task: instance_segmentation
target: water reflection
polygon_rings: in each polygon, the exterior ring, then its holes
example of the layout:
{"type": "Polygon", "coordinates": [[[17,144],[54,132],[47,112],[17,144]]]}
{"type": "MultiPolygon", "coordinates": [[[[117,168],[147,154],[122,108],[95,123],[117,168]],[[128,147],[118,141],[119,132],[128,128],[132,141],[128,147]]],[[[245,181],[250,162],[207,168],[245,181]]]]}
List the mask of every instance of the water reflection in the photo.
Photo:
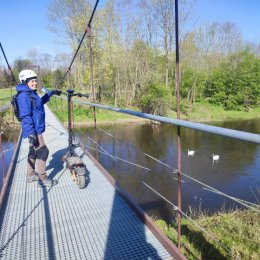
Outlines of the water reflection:
{"type": "MultiPolygon", "coordinates": [[[[177,185],[176,176],[171,169],[144,155],[145,152],[173,168],[177,168],[177,146],[176,127],[169,125],[158,126],[154,125],[129,125],[127,126],[114,126],[102,127],[117,139],[115,139],[101,131],[92,128],[83,129],[84,135],[78,133],[87,145],[96,148],[87,137],[89,136],[98,142],[108,153],[151,169],[150,171],[117,160],[113,160],[105,154],[98,154],[99,160],[125,190],[129,192],[140,205],[151,214],[168,220],[172,215],[172,208],[161,198],[145,186],[143,182],[177,205],[177,185]]],[[[255,203],[259,203],[260,197],[259,191],[260,187],[260,180],[259,176],[260,170],[260,149],[258,145],[189,129],[181,128],[182,164],[182,171],[186,174],[217,189],[232,196],[255,203]],[[220,161],[213,163],[212,154],[220,154],[220,161]],[[188,149],[196,151],[194,157],[188,157],[188,149]]],[[[227,208],[234,207],[234,201],[207,190],[201,185],[183,176],[183,209],[187,210],[189,206],[210,211],[214,211],[223,207],[227,208]]],[[[222,127],[255,133],[260,133],[260,120],[250,120],[219,123],[215,124],[222,127]]]]}
{"type": "MultiPolygon", "coordinates": [[[[177,177],[173,170],[144,155],[145,152],[172,167],[177,169],[177,146],[176,127],[169,125],[158,126],[150,125],[129,125],[101,127],[113,135],[116,139],[98,130],[91,128],[80,130],[87,134],[79,134],[84,143],[91,147],[96,148],[87,137],[90,136],[110,154],[141,165],[151,170],[146,170],[118,160],[113,160],[105,154],[99,154],[99,161],[114,177],[121,186],[146,210],[151,214],[168,220],[172,215],[172,209],[164,200],[147,188],[143,183],[147,184],[175,204],[177,204],[177,177]]],[[[259,161],[260,149],[258,145],[189,129],[181,128],[182,164],[182,172],[194,178],[232,196],[255,203],[259,203],[260,197],[259,191],[260,187],[260,165],[259,161]],[[220,154],[220,161],[212,163],[212,154],[220,154]],[[188,149],[196,151],[194,157],[188,157],[188,149]]],[[[235,206],[234,201],[207,190],[201,185],[183,176],[183,209],[187,210],[189,206],[210,211],[214,211],[224,206],[227,208],[235,206]]],[[[256,133],[260,133],[260,125],[259,120],[217,123],[216,125],[228,128],[256,133]]]]}
{"type": "Polygon", "coordinates": [[[11,131],[7,131],[3,132],[2,137],[2,149],[3,153],[1,154],[0,155],[0,190],[1,188],[3,183],[2,183],[4,175],[5,172],[6,175],[8,170],[13,154],[15,145],[18,139],[19,135],[19,131],[9,130],[11,131]],[[4,172],[3,170],[3,163],[4,165],[4,172]]]}

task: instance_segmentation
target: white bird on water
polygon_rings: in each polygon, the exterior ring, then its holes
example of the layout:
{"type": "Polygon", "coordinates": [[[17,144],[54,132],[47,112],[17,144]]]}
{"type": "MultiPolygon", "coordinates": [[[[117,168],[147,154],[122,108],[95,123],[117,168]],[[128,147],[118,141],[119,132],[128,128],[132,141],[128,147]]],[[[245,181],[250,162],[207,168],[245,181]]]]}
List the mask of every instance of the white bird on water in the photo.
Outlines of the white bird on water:
{"type": "Polygon", "coordinates": [[[195,152],[194,150],[189,150],[188,148],[188,157],[191,156],[192,156],[196,153],[195,152]]]}
{"type": "Polygon", "coordinates": [[[221,156],[217,155],[212,154],[213,162],[216,161],[218,161],[220,157],[221,156]]]}

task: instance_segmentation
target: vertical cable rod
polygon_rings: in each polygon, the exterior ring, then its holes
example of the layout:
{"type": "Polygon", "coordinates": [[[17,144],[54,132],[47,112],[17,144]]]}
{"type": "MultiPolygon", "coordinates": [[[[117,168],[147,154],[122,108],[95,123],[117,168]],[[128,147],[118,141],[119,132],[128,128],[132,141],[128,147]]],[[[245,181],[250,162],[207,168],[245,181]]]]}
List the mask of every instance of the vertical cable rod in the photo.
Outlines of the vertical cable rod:
{"type": "MultiPolygon", "coordinates": [[[[92,41],[92,31],[90,27],[88,27],[87,32],[87,36],[89,40],[88,44],[89,46],[89,58],[90,74],[91,80],[92,96],[92,100],[94,104],[95,102],[95,93],[94,80],[93,63],[93,58],[92,41]]],[[[97,108],[93,107],[93,111],[94,123],[95,129],[96,127],[96,109],[97,108]]]]}
{"type": "Polygon", "coordinates": [[[2,188],[3,184],[5,180],[6,175],[5,172],[5,166],[4,157],[4,153],[2,147],[2,135],[1,126],[0,129],[0,151],[2,166],[2,181],[1,179],[2,185],[0,191],[2,188]]]}
{"type": "MultiPolygon", "coordinates": [[[[178,215],[178,247],[180,250],[181,244],[181,220],[182,196],[181,169],[181,139],[180,126],[177,126],[177,137],[178,153],[177,158],[178,156],[178,163],[177,161],[178,169],[177,167],[178,173],[178,199],[177,197],[178,203],[178,210],[179,208],[178,215]]],[[[177,119],[180,119],[180,100],[179,79],[179,41],[178,10],[178,0],[175,0],[175,31],[176,51],[176,62],[175,83],[176,92],[177,104],[177,119]]]]}

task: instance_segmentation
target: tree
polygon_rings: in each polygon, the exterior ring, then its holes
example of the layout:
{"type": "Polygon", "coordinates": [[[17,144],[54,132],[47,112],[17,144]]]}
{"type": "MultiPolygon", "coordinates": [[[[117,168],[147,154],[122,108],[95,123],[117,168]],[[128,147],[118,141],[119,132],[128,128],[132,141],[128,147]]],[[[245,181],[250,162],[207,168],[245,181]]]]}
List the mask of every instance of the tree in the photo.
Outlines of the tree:
{"type": "Polygon", "coordinates": [[[204,26],[199,28],[195,35],[195,42],[200,54],[203,59],[201,60],[203,67],[204,65],[205,70],[209,71],[215,67],[218,66],[221,61],[227,56],[240,50],[243,48],[243,44],[241,32],[235,24],[229,22],[221,23],[213,22],[215,23],[207,24],[204,26]]]}
{"type": "Polygon", "coordinates": [[[13,78],[9,72],[8,74],[8,72],[4,66],[1,70],[0,68],[0,88],[7,88],[14,85],[16,83],[13,80],[13,78]]]}
{"type": "Polygon", "coordinates": [[[19,72],[24,69],[31,65],[33,65],[31,61],[27,59],[16,59],[14,62],[13,71],[16,79],[18,79],[19,72]]]}
{"type": "Polygon", "coordinates": [[[211,103],[222,105],[225,109],[230,110],[247,110],[251,108],[259,105],[260,87],[260,77],[259,73],[260,69],[260,59],[255,56],[251,53],[246,50],[232,54],[228,57],[227,61],[221,63],[219,67],[214,70],[214,72],[207,82],[205,90],[205,96],[209,99],[211,103]]]}

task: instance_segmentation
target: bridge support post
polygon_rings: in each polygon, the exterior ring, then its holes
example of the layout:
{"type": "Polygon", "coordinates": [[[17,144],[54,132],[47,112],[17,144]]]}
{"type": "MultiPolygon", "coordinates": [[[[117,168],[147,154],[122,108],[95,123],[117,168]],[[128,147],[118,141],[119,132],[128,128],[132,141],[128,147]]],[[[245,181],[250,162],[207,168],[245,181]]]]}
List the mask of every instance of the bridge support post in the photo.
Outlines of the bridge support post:
{"type": "Polygon", "coordinates": [[[5,171],[5,166],[4,157],[4,153],[2,147],[2,135],[1,126],[0,128],[0,152],[2,164],[2,178],[1,182],[2,180],[2,186],[3,184],[6,176],[5,171]]]}
{"type": "MultiPolygon", "coordinates": [[[[87,28],[87,36],[89,40],[89,60],[90,72],[91,80],[92,96],[92,100],[94,104],[95,102],[95,93],[94,80],[93,63],[93,58],[92,41],[92,33],[91,28],[89,25],[87,28]]],[[[93,107],[94,125],[95,129],[96,127],[96,109],[97,108],[93,107]]]]}
{"type": "Polygon", "coordinates": [[[67,92],[68,108],[68,135],[69,151],[69,156],[72,156],[73,154],[73,147],[72,143],[73,145],[72,134],[73,136],[71,122],[72,116],[71,103],[72,103],[71,101],[74,90],[68,89],[67,92]]]}
{"type": "MultiPolygon", "coordinates": [[[[182,202],[182,198],[181,171],[181,145],[180,130],[180,126],[177,126],[177,132],[178,158],[178,163],[177,161],[178,167],[178,218],[178,247],[180,250],[181,246],[181,220],[182,216],[181,214],[182,202]]],[[[175,0],[175,25],[176,55],[176,66],[175,81],[175,85],[177,104],[177,119],[180,119],[180,101],[179,80],[179,41],[178,20],[178,0],[175,0]]]]}

